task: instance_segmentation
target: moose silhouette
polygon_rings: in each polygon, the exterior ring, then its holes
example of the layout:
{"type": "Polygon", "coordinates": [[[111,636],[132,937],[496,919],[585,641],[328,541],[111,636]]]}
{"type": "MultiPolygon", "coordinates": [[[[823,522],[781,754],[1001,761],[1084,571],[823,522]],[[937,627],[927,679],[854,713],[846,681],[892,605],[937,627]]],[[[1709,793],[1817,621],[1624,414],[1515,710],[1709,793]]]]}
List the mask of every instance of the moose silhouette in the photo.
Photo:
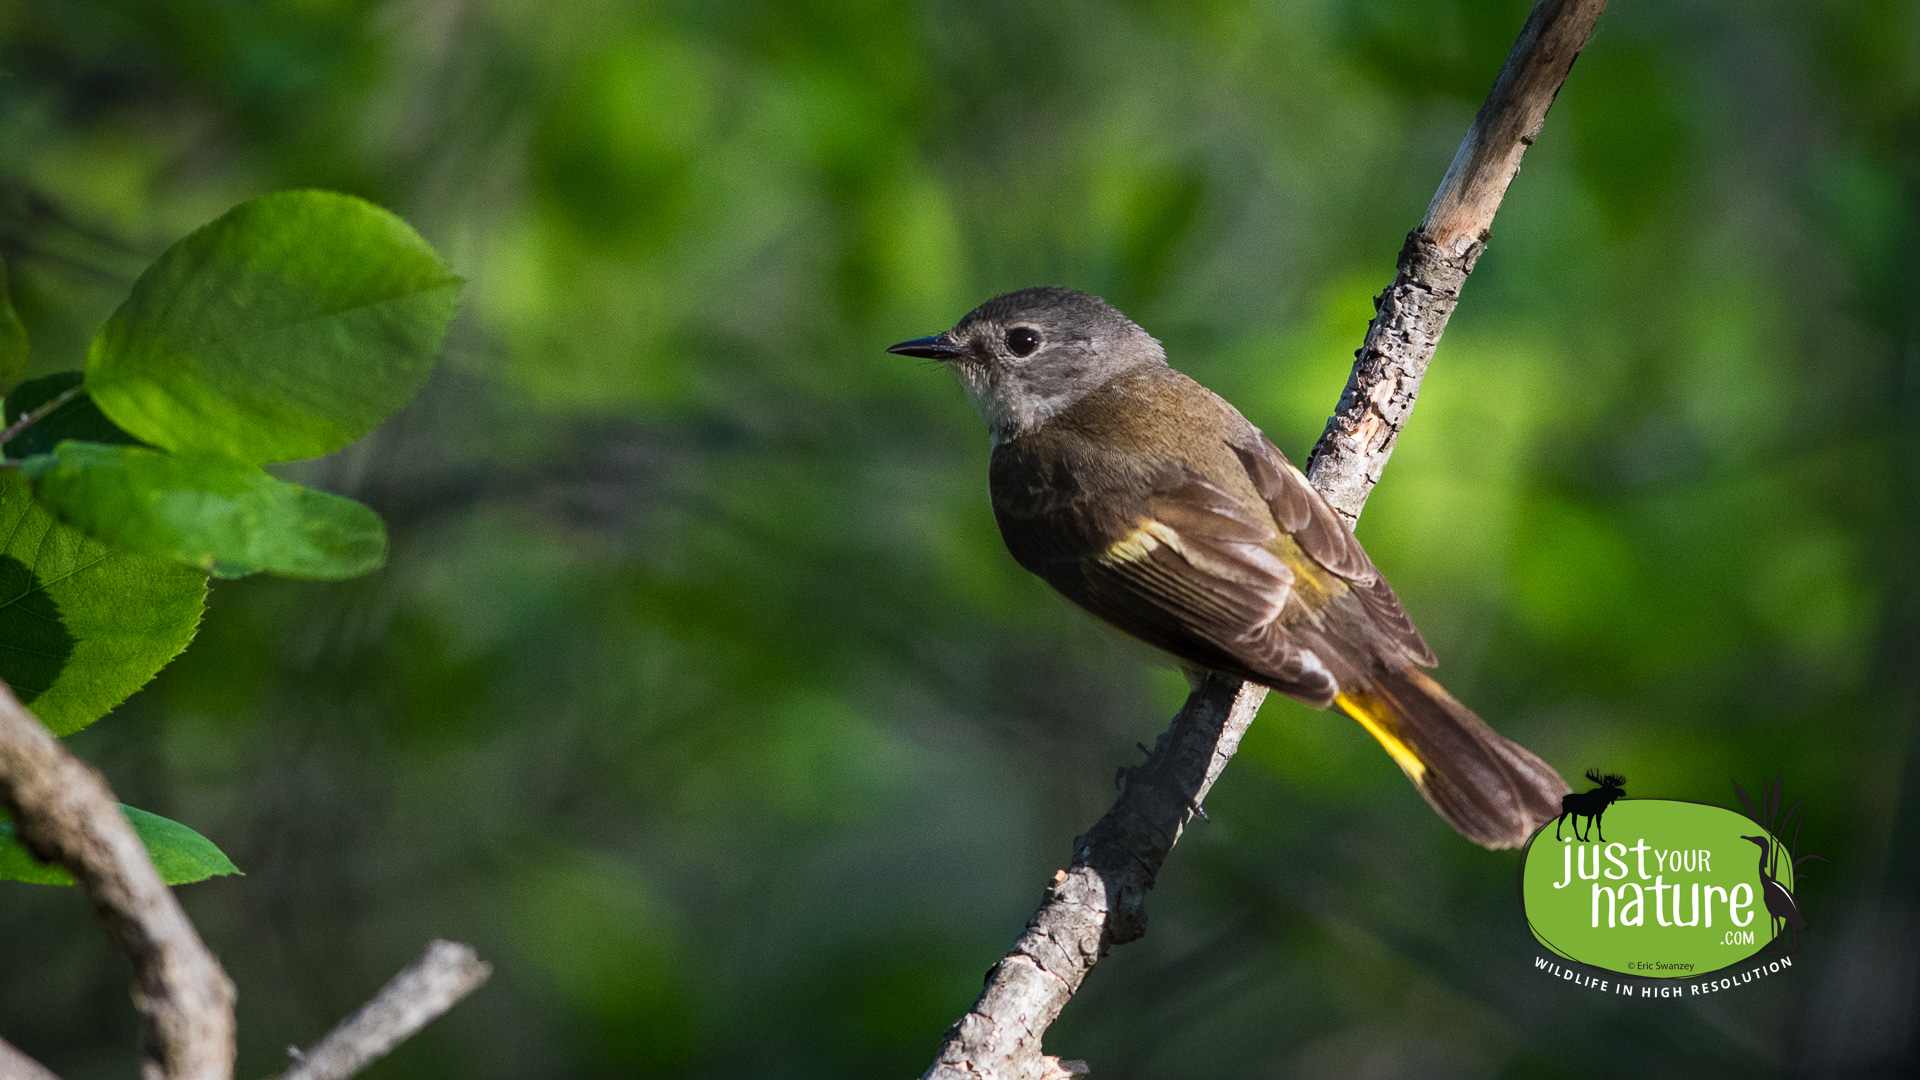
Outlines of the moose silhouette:
{"type": "Polygon", "coordinates": [[[1560,824],[1572,816],[1577,840],[1584,842],[1589,838],[1580,834],[1581,818],[1588,820],[1590,832],[1598,832],[1600,842],[1605,843],[1601,822],[1602,815],[1611,804],[1624,796],[1625,777],[1615,774],[1601,775],[1597,768],[1588,770],[1584,776],[1598,787],[1584,793],[1570,793],[1562,797],[1562,813],[1556,820],[1556,839],[1560,839],[1560,824]]]}

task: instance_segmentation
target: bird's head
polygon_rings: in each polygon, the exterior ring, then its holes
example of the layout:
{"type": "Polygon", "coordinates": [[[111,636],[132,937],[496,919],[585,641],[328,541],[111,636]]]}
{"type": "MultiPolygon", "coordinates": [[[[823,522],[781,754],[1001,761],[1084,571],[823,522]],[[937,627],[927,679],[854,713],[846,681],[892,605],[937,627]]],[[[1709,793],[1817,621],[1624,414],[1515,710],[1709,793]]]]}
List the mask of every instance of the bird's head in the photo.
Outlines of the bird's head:
{"type": "Polygon", "coordinates": [[[1770,849],[1770,842],[1766,837],[1752,836],[1741,836],[1742,839],[1752,842],[1759,846],[1764,850],[1770,849]]]}
{"type": "Polygon", "coordinates": [[[1098,296],[1048,285],[1002,294],[977,307],[948,332],[895,344],[888,352],[938,360],[954,369],[973,404],[987,422],[996,444],[1033,429],[1118,375],[1143,366],[1165,364],[1165,355],[1158,341],[1098,296]]]}

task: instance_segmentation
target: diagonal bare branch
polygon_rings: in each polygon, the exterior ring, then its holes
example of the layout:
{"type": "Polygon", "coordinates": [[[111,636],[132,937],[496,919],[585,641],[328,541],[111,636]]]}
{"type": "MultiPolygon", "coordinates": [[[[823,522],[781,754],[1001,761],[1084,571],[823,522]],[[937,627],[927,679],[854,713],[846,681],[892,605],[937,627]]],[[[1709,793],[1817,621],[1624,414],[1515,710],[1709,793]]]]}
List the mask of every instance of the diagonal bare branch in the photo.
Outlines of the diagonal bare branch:
{"type": "MultiPolygon", "coordinates": [[[[1266,688],[1212,675],[1198,685],[1144,764],[1131,771],[1117,804],[1075,844],[1071,867],[1056,874],[1035,914],[1008,954],[989,972],[979,1000],[948,1032],[936,1060],[922,1080],[1057,1080],[1085,1068],[1042,1053],[1042,1036],[1109,947],[1136,939],[1146,931],[1145,897],[1165,859],[1234,751],[1267,693],[1266,688]]],[[[1560,88],[1605,6],[1605,0],[1542,0],[1534,7],[1427,212],[1404,246],[1393,284],[1383,293],[1339,405],[1307,466],[1308,477],[1350,524],[1356,521],[1394,446],[1467,276],[1484,248],[1491,221],[1560,88]]]]}
{"type": "Polygon", "coordinates": [[[1353,525],[1391,454],[1466,279],[1484,250],[1494,215],[1559,90],[1605,6],[1605,0],[1540,0],[1529,16],[1492,89],[1457,152],[1419,227],[1407,236],[1393,284],[1376,301],[1377,310],[1335,412],[1314,451],[1306,472],[1334,507],[1353,525]]]}
{"type": "Polygon", "coordinates": [[[297,1060],[278,1080],[344,1080],[355,1075],[476,990],[491,975],[491,966],[481,960],[470,946],[443,940],[431,941],[420,960],[391,979],[366,1006],[341,1023],[297,1060]]]}

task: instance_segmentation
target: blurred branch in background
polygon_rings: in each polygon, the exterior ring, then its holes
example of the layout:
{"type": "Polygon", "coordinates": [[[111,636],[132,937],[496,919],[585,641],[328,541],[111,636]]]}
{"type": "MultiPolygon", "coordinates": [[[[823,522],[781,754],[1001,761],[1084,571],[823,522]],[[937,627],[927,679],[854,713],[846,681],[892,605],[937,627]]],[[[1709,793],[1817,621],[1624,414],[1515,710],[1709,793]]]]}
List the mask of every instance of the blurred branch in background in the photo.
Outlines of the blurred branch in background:
{"type": "Polygon", "coordinates": [[[0,1080],[60,1080],[56,1075],[8,1043],[4,1039],[0,1039],[0,1080]]]}
{"type": "MultiPolygon", "coordinates": [[[[234,986],[158,873],[102,776],[71,753],[0,683],[0,806],[13,818],[19,840],[41,860],[63,866],[74,875],[135,970],[134,1003],[148,1021],[141,1069],[144,1080],[231,1080],[235,1055],[234,986]]],[[[285,1080],[346,1080],[475,990],[491,972],[467,946],[436,940],[419,963],[400,974],[356,1015],[344,1022],[285,1074],[285,1080]]],[[[41,1080],[54,1075],[0,1040],[0,1080],[41,1080]]]]}
{"type": "Polygon", "coordinates": [[[134,1003],[147,1020],[141,1074],[148,1080],[226,1080],[232,1075],[234,1055],[233,985],[161,878],[102,777],[66,749],[4,686],[0,686],[0,803],[13,818],[20,841],[41,860],[65,866],[83,888],[102,922],[132,963],[135,973],[134,1003]]]}
{"type": "Polygon", "coordinates": [[[465,944],[439,940],[430,943],[421,959],[391,980],[366,1006],[343,1022],[309,1050],[298,1055],[294,1065],[279,1080],[346,1080],[364,1069],[478,988],[491,975],[491,967],[465,944]]]}
{"type": "MultiPolygon", "coordinates": [[[[1265,687],[1211,674],[1194,691],[1143,764],[1127,771],[1124,790],[1112,810],[1076,841],[1073,864],[1056,877],[1014,948],[990,972],[978,1002],[950,1030],[927,1080],[1049,1080],[1087,1070],[1042,1054],[1043,1035],[1108,948],[1138,939],[1146,931],[1145,897],[1165,859],[1233,754],[1268,693],[1265,687]]],[[[1382,295],[1340,402],[1308,465],[1306,474],[1350,524],[1355,523],[1411,412],[1424,374],[1520,163],[1605,6],[1605,0],[1540,0],[1526,22],[1418,228],[1408,235],[1393,284],[1382,295]]]]}

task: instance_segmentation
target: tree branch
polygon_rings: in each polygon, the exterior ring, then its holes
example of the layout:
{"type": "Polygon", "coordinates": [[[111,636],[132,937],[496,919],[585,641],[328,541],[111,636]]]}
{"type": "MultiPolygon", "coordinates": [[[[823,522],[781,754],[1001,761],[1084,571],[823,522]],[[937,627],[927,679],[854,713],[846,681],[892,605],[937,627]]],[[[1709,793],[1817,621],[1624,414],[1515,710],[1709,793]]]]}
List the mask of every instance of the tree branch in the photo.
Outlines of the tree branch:
{"type": "Polygon", "coordinates": [[[40,860],[65,866],[81,885],[106,929],[132,961],[135,970],[134,1003],[146,1020],[141,1068],[143,1080],[229,1080],[234,1057],[233,985],[165,885],[104,780],[96,771],[68,752],[4,685],[0,685],[0,805],[13,816],[19,841],[40,860]]]}
{"type": "Polygon", "coordinates": [[[1351,526],[1381,474],[1413,406],[1421,382],[1467,278],[1484,249],[1492,221],[1525,151],[1539,134],[1549,108],[1605,6],[1605,0],[1540,0],[1528,17],[1490,93],[1461,144],[1419,227],[1407,236],[1393,284],[1376,301],[1377,315],[1370,325],[1336,411],[1314,449],[1306,473],[1351,526]]]}
{"type": "MultiPolygon", "coordinates": [[[[135,971],[134,1004],[147,1019],[142,1062],[142,1080],[232,1080],[235,1048],[233,985],[161,879],[143,845],[126,820],[103,777],[69,752],[0,682],[0,807],[13,817],[17,839],[38,859],[65,867],[83,888],[102,922],[131,960],[135,971]]],[[[434,940],[420,960],[390,981],[375,998],[298,1059],[280,1080],[346,1080],[462,1000],[492,973],[467,945],[434,940]]],[[[56,1074],[0,1039],[0,1080],[58,1080],[56,1074]]]]}
{"type": "Polygon", "coordinates": [[[372,1000],[297,1059],[295,1063],[279,1080],[347,1080],[387,1053],[477,989],[491,975],[491,968],[467,945],[437,939],[430,943],[420,960],[391,979],[372,1000]]]}
{"type": "MultiPolygon", "coordinates": [[[[1055,1080],[1086,1071],[1083,1062],[1063,1062],[1042,1052],[1042,1036],[1107,949],[1136,939],[1146,932],[1145,895],[1185,826],[1234,752],[1268,691],[1264,687],[1213,674],[1199,684],[1145,762],[1128,773],[1124,790],[1112,809],[1076,843],[1072,865],[1056,874],[1039,907],[1009,953],[992,968],[977,1003],[950,1030],[924,1080],[1055,1080]]],[[[1464,284],[1484,246],[1495,213],[1606,0],[1542,0],[1534,7],[1419,227],[1408,236],[1393,284],[1382,295],[1338,407],[1307,464],[1307,476],[1350,524],[1356,521],[1412,409],[1420,384],[1464,284]]]]}
{"type": "Polygon", "coordinates": [[[1077,843],[1071,868],[1056,873],[1040,906],[1008,954],[990,971],[978,1002],[948,1032],[939,1057],[923,1080],[1053,1080],[1073,1073],[1067,1065],[1041,1054],[1041,1037],[1109,946],[1138,939],[1146,931],[1145,897],[1168,853],[1239,743],[1266,694],[1266,688],[1215,674],[1201,681],[1144,763],[1130,770],[1117,804],[1077,843]]]}

